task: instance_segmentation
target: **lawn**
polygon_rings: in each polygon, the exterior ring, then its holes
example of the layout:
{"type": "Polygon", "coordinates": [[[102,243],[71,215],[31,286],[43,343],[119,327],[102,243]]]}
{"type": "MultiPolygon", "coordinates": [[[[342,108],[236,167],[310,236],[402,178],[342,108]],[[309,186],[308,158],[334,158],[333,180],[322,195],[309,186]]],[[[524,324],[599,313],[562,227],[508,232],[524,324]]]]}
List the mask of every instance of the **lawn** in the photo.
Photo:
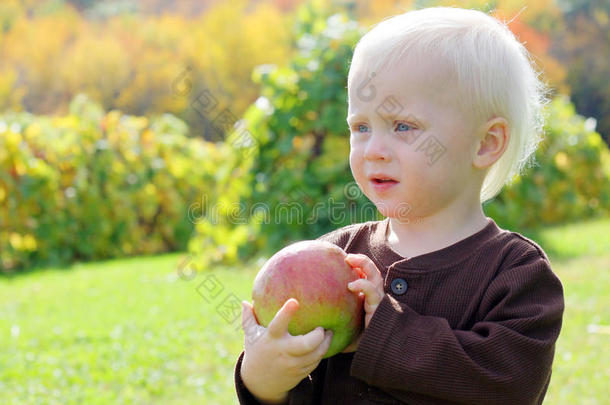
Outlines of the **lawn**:
{"type": "MultiPolygon", "coordinates": [[[[185,267],[183,253],[137,258],[75,265],[68,269],[44,269],[9,278],[0,277],[0,379],[0,404],[231,404],[236,403],[233,384],[233,366],[243,344],[239,315],[230,304],[249,297],[251,284],[258,267],[254,262],[241,268],[222,268],[191,278],[186,270],[180,278],[176,269],[185,267]]],[[[563,282],[566,298],[564,325],[557,347],[552,380],[545,404],[608,404],[604,387],[610,379],[610,329],[610,274],[610,219],[598,220],[524,233],[538,241],[549,255],[555,271],[563,282]]]]}

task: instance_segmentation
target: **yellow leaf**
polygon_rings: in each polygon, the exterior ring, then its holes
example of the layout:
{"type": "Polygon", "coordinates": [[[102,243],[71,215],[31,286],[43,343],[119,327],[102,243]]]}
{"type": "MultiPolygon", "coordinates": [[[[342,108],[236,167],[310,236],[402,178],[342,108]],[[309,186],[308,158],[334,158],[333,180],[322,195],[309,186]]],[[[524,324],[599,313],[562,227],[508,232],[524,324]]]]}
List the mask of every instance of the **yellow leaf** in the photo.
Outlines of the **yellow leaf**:
{"type": "Polygon", "coordinates": [[[558,152],[555,156],[554,160],[557,166],[562,169],[565,169],[568,165],[569,160],[567,154],[564,152],[558,152]]]}

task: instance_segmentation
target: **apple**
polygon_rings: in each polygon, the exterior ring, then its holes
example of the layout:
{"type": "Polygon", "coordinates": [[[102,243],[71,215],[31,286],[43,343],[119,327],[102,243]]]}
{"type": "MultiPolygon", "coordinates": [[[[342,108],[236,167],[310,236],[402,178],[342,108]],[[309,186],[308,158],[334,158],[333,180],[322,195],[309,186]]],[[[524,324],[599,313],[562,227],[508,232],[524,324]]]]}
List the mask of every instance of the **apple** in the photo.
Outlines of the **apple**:
{"type": "Polygon", "coordinates": [[[305,240],[288,245],[276,253],[266,262],[258,273],[253,283],[252,300],[253,310],[259,324],[267,327],[278,311],[288,299],[295,298],[299,303],[299,308],[295,313],[288,326],[288,331],[292,336],[306,334],[319,326],[333,331],[333,337],[329,349],[323,358],[328,358],[344,350],[359,334],[363,326],[363,299],[346,287],[348,283],[359,278],[363,275],[345,262],[346,253],[338,246],[330,242],[315,240],[305,240]]]}

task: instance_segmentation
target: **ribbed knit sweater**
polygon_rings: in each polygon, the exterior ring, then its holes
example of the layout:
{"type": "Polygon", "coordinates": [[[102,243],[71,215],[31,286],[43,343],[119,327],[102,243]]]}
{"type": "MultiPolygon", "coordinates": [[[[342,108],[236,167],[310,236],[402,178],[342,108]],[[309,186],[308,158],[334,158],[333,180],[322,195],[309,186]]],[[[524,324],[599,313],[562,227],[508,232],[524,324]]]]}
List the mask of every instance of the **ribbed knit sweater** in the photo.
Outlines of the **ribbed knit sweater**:
{"type": "MultiPolygon", "coordinates": [[[[408,258],[402,257],[388,246],[387,235],[389,223],[387,219],[346,226],[317,238],[337,244],[348,253],[362,253],[371,258],[383,275],[385,295],[366,328],[355,352],[339,354],[321,361],[317,368],[290,391],[289,404],[409,404],[413,405],[436,404],[516,404],[520,405],[541,404],[549,384],[556,340],[561,328],[564,305],[562,285],[551,269],[549,260],[543,250],[533,241],[517,233],[502,229],[490,218],[483,229],[451,245],[432,252],[408,258]]],[[[239,373],[243,356],[242,351],[235,367],[235,384],[240,404],[259,404],[243,384],[239,373]]]]}

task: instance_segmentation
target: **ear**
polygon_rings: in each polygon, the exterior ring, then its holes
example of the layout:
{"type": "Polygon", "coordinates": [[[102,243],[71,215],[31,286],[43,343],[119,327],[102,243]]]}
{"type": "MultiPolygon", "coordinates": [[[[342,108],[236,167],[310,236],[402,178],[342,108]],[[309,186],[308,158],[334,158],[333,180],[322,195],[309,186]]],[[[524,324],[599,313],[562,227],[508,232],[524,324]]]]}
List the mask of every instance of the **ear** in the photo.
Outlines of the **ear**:
{"type": "Polygon", "coordinates": [[[510,134],[508,122],[505,118],[499,117],[495,117],[486,122],[482,127],[477,138],[478,142],[475,148],[473,160],[473,166],[477,168],[482,169],[489,167],[501,157],[508,145],[510,134]]]}

